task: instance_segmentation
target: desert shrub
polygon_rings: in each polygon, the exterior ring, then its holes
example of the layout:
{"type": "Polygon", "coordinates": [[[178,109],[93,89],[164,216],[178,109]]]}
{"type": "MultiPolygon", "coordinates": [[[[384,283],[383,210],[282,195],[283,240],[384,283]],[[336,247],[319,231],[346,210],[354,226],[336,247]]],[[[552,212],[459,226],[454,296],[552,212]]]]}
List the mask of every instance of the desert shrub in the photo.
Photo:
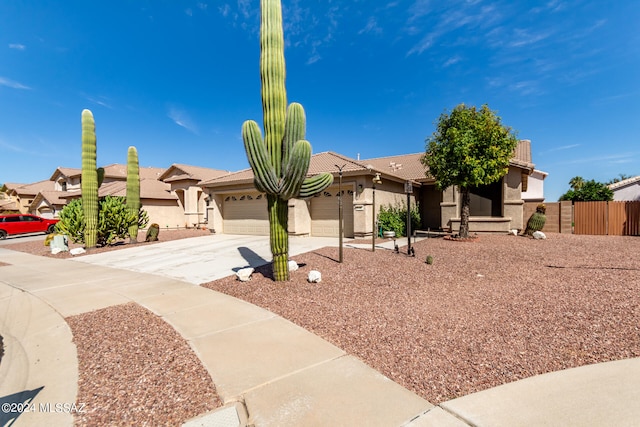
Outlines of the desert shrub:
{"type": "MultiPolygon", "coordinates": [[[[406,204],[397,204],[393,207],[390,203],[387,207],[381,205],[378,215],[378,224],[382,231],[394,231],[398,237],[402,236],[406,236],[406,223],[407,209],[406,204]]],[[[410,212],[411,218],[411,229],[416,230],[420,224],[420,217],[418,205],[413,205],[410,212]]]]}
{"type": "MultiPolygon", "coordinates": [[[[132,214],[127,210],[124,197],[106,196],[99,201],[99,211],[97,237],[97,245],[102,246],[108,245],[119,239],[124,239],[129,236],[129,227],[137,222],[140,228],[146,227],[148,223],[148,216],[146,211],[141,208],[138,215],[132,214]]],[[[82,198],[72,201],[64,207],[59,216],[60,220],[56,225],[56,233],[69,235],[69,239],[75,243],[85,243],[84,238],[84,231],[85,227],[84,216],[82,206],[82,198]]]]}

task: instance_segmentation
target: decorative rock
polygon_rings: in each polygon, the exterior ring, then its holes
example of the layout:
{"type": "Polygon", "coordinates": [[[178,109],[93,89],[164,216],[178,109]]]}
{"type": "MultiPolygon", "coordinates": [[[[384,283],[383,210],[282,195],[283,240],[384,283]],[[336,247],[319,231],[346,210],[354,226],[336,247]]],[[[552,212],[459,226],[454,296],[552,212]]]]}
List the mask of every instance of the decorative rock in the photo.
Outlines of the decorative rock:
{"type": "Polygon", "coordinates": [[[78,255],[86,253],[86,250],[83,248],[74,248],[69,251],[71,255],[78,255]]]}
{"type": "Polygon", "coordinates": [[[298,270],[299,267],[296,261],[290,260],[288,262],[288,270],[290,271],[294,271],[298,270]]]}
{"type": "Polygon", "coordinates": [[[533,233],[532,236],[535,239],[539,239],[543,240],[546,239],[546,235],[542,232],[541,231],[537,231],[533,233]]]}
{"type": "Polygon", "coordinates": [[[68,241],[67,236],[63,235],[55,235],[49,245],[51,250],[51,254],[56,254],[65,251],[69,251],[68,245],[68,241]]]}
{"type": "Polygon", "coordinates": [[[508,234],[511,235],[517,236],[518,234],[518,230],[516,229],[512,229],[511,231],[510,229],[508,234]]]}
{"type": "Polygon", "coordinates": [[[320,272],[315,270],[311,270],[309,273],[308,278],[308,282],[313,283],[317,283],[321,282],[321,274],[320,272]]]}
{"type": "Polygon", "coordinates": [[[254,268],[249,267],[247,268],[243,268],[236,272],[236,275],[240,281],[244,282],[249,281],[251,280],[251,276],[254,271],[254,268]]]}

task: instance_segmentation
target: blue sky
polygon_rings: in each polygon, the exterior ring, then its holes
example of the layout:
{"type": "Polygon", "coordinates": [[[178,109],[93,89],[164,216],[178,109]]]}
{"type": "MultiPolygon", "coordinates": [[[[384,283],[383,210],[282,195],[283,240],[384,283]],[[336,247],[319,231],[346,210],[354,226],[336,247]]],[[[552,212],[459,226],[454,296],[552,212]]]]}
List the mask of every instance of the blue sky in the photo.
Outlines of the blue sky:
{"type": "MultiPolygon", "coordinates": [[[[366,158],[422,152],[440,114],[460,103],[479,106],[486,103],[522,138],[531,140],[535,167],[549,173],[545,186],[546,200],[558,200],[573,175],[605,182],[621,174],[640,175],[640,83],[640,31],[640,4],[634,1],[493,1],[475,0],[319,1],[283,0],[288,100],[302,103],[307,113],[307,136],[316,152],[335,151],[348,156],[366,158]]],[[[99,165],[125,162],[129,145],[138,147],[141,166],[167,167],[174,162],[234,171],[248,167],[240,135],[241,123],[250,118],[262,122],[259,71],[259,0],[224,1],[116,0],[106,1],[1,1],[0,5],[0,183],[47,180],[57,166],[80,167],[81,110],[91,109],[96,119],[99,165]]]]}

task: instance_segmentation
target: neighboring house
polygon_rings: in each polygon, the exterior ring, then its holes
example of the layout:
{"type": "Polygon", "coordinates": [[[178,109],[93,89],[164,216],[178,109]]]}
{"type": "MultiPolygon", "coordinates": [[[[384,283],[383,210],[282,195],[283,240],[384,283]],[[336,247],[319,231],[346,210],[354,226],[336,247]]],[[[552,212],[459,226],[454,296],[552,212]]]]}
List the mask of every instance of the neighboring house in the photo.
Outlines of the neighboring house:
{"type": "Polygon", "coordinates": [[[534,170],[529,176],[527,181],[523,181],[523,185],[522,192],[521,196],[523,201],[528,202],[537,202],[539,203],[545,201],[544,192],[544,181],[548,175],[548,173],[538,170],[534,170]]]}
{"type": "Polygon", "coordinates": [[[30,213],[30,206],[40,192],[50,191],[54,191],[54,183],[48,180],[45,180],[30,184],[5,183],[6,191],[7,196],[14,202],[16,210],[20,213],[30,213]]]}
{"type": "Polygon", "coordinates": [[[614,195],[613,201],[636,201],[640,200],[640,176],[630,178],[608,185],[609,188],[613,191],[614,195]]]}
{"type": "MultiPolygon", "coordinates": [[[[169,169],[148,167],[139,167],[141,199],[142,206],[147,212],[151,223],[157,223],[164,228],[176,228],[200,226],[206,223],[204,219],[206,204],[201,189],[196,185],[200,180],[213,178],[229,172],[186,165],[172,165],[169,169]]],[[[31,213],[45,217],[57,217],[62,208],[72,199],[81,197],[81,169],[58,167],[48,180],[30,184],[4,184],[0,193],[0,212],[12,212],[31,213]]],[[[126,182],[127,166],[123,164],[113,164],[104,167],[105,176],[99,191],[99,196],[126,196],[126,182]]]]}
{"type": "Polygon", "coordinates": [[[0,188],[0,214],[19,213],[18,204],[8,193],[8,187],[3,184],[0,188]]]}
{"type": "Polygon", "coordinates": [[[226,171],[193,166],[180,164],[173,164],[160,175],[158,179],[170,185],[170,189],[178,198],[183,214],[180,223],[189,227],[193,226],[196,227],[207,223],[206,218],[206,209],[209,203],[209,199],[207,199],[198,183],[202,181],[206,181],[227,175],[231,172],[226,171]]]}
{"type": "MultiPolygon", "coordinates": [[[[333,152],[323,152],[312,156],[309,171],[309,176],[328,171],[334,175],[334,184],[322,193],[307,200],[293,199],[289,201],[289,233],[293,235],[338,236],[338,195],[342,194],[345,237],[357,237],[370,236],[373,231],[373,195],[375,190],[375,212],[379,212],[380,206],[400,204],[406,206],[407,195],[405,188],[411,189],[410,204],[419,203],[422,229],[458,231],[460,221],[460,194],[455,186],[441,191],[436,188],[433,178],[427,177],[426,169],[421,162],[422,153],[363,160],[355,160],[333,152]],[[373,179],[379,173],[382,183],[374,188],[373,179]],[[343,167],[342,178],[342,193],[340,188],[338,167],[343,167]]],[[[207,208],[207,217],[210,229],[229,234],[244,234],[269,235],[269,227],[266,196],[255,189],[252,169],[246,169],[241,171],[198,183],[212,202],[207,208]]],[[[527,184],[534,167],[531,158],[530,140],[522,140],[519,144],[510,163],[508,174],[499,183],[472,190],[470,230],[480,232],[506,232],[511,229],[523,229],[523,213],[522,186],[527,184]]]]}

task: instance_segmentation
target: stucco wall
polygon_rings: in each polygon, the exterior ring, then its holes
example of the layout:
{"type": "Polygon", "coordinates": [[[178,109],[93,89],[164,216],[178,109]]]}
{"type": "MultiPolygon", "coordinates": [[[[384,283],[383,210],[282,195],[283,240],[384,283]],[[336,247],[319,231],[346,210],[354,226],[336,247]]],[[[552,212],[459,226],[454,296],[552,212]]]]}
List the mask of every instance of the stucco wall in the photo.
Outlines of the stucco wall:
{"type": "Polygon", "coordinates": [[[161,230],[167,228],[185,228],[184,216],[181,208],[177,205],[176,201],[168,200],[161,200],[141,199],[142,207],[147,211],[149,219],[149,224],[156,223],[159,225],[161,230]]]}
{"type": "Polygon", "coordinates": [[[311,229],[310,200],[290,199],[288,203],[289,208],[288,215],[288,233],[295,235],[310,235],[311,229]]]}
{"type": "MultiPolygon", "coordinates": [[[[371,236],[373,228],[373,191],[372,184],[368,184],[370,188],[364,188],[354,201],[354,235],[357,237],[371,236]]],[[[400,183],[393,181],[385,181],[383,178],[383,183],[376,186],[375,195],[375,205],[376,219],[381,207],[396,206],[401,206],[405,208],[407,197],[404,191],[404,183],[400,183]]],[[[411,196],[411,206],[415,206],[416,202],[416,189],[415,189],[411,196]]]]}
{"type": "Polygon", "coordinates": [[[618,189],[614,191],[614,196],[613,201],[633,201],[640,200],[640,183],[636,183],[627,187],[618,189]]]}

